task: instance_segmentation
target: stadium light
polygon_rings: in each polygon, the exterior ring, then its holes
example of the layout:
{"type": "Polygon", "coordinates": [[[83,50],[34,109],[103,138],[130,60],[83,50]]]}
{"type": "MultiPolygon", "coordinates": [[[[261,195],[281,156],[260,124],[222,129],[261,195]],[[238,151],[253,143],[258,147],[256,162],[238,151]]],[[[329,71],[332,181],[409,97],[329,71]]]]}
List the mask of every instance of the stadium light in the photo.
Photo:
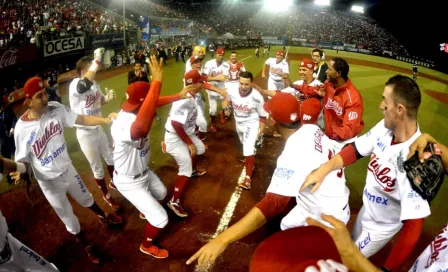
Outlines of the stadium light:
{"type": "Polygon", "coordinates": [[[270,11],[276,12],[284,10],[286,10],[291,6],[293,5],[293,0],[264,0],[264,8],[270,11]]]}
{"type": "Polygon", "coordinates": [[[315,0],[314,3],[319,6],[330,6],[330,0],[315,0]]]}
{"type": "Polygon", "coordinates": [[[362,13],[364,13],[364,7],[362,6],[357,5],[353,5],[351,9],[353,12],[362,13]]]}

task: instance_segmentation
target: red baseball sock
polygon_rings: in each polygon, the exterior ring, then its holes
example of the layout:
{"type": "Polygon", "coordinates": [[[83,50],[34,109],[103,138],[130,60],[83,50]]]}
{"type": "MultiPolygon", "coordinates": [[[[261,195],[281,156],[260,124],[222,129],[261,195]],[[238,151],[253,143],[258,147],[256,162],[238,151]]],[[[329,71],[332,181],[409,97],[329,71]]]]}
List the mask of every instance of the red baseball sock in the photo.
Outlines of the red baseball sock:
{"type": "Polygon", "coordinates": [[[172,197],[171,201],[175,202],[179,202],[180,197],[187,183],[188,179],[188,177],[184,176],[180,176],[178,175],[175,182],[173,197],[172,197]]]}
{"type": "Polygon", "coordinates": [[[142,243],[144,247],[148,248],[152,246],[153,245],[153,241],[158,235],[162,229],[153,226],[149,223],[147,223],[145,227],[144,239],[142,243]]]}
{"type": "Polygon", "coordinates": [[[115,165],[107,165],[107,169],[110,176],[111,180],[113,180],[114,166],[115,165]]]}
{"type": "Polygon", "coordinates": [[[255,160],[254,155],[250,156],[246,156],[245,159],[246,175],[247,176],[252,177],[252,174],[254,166],[255,160]]]}
{"type": "Polygon", "coordinates": [[[210,115],[210,119],[212,124],[215,124],[215,116],[210,115]]]}
{"type": "Polygon", "coordinates": [[[99,187],[100,187],[103,194],[103,195],[107,195],[108,193],[107,188],[105,183],[105,179],[104,178],[102,179],[95,179],[96,183],[98,186],[99,187]]]}

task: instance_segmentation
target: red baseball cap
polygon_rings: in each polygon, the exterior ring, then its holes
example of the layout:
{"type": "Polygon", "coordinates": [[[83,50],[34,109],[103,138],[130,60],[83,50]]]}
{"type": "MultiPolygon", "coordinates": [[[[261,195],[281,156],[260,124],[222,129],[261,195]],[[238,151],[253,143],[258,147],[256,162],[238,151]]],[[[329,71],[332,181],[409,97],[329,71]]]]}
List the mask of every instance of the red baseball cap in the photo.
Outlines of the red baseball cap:
{"type": "Polygon", "coordinates": [[[140,81],[133,83],[129,85],[126,91],[127,100],[123,103],[121,107],[124,111],[128,112],[132,112],[136,110],[144,101],[150,89],[150,84],[146,82],[140,81]]]}
{"type": "Polygon", "coordinates": [[[303,226],[275,233],[259,244],[254,253],[251,259],[249,271],[252,272],[264,271],[281,272],[292,271],[303,272],[307,267],[312,265],[318,268],[317,262],[320,260],[326,260],[330,259],[336,262],[342,263],[339,253],[334,242],[328,233],[323,228],[312,226],[303,226]]]}
{"type": "Polygon", "coordinates": [[[203,82],[207,80],[207,76],[202,76],[199,72],[198,70],[192,70],[188,72],[187,72],[184,77],[186,86],[187,85],[189,85],[200,82],[203,82]]]}
{"type": "Polygon", "coordinates": [[[30,99],[38,92],[47,87],[47,82],[42,79],[43,78],[37,77],[33,77],[29,79],[28,80],[25,84],[23,90],[24,88],[25,97],[26,99],[30,99]]]}
{"type": "Polygon", "coordinates": [[[291,124],[297,122],[300,118],[300,104],[296,98],[292,95],[288,93],[279,92],[272,97],[272,99],[264,103],[264,108],[272,117],[276,121],[285,124],[291,124]]]}
{"type": "Polygon", "coordinates": [[[308,59],[305,59],[300,62],[300,66],[298,67],[304,67],[309,69],[314,70],[314,63],[313,61],[308,59]]]}
{"type": "Polygon", "coordinates": [[[219,48],[216,50],[216,54],[224,55],[225,54],[225,50],[223,48],[219,48]]]}
{"type": "Polygon", "coordinates": [[[281,55],[283,58],[284,54],[285,56],[284,51],[280,50],[279,51],[278,50],[276,54],[279,55],[281,55]]]}
{"type": "Polygon", "coordinates": [[[322,106],[321,101],[316,98],[311,98],[304,100],[300,105],[300,117],[302,124],[315,124],[322,110],[322,106]]]}
{"type": "Polygon", "coordinates": [[[190,60],[190,64],[192,64],[197,61],[201,62],[203,60],[197,56],[193,56],[188,60],[190,60]]]}

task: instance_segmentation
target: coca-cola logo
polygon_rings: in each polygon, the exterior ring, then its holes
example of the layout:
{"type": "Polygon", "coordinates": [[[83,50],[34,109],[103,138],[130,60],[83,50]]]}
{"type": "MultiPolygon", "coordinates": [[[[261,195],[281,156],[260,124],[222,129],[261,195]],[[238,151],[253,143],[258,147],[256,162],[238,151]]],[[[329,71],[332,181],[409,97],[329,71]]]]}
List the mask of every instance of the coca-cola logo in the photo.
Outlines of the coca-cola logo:
{"type": "Polygon", "coordinates": [[[5,67],[11,66],[16,64],[17,59],[16,52],[20,49],[17,49],[13,50],[6,50],[3,54],[0,59],[0,69],[7,68],[5,67]]]}
{"type": "Polygon", "coordinates": [[[380,159],[375,155],[377,154],[373,154],[370,159],[370,161],[368,165],[368,170],[372,173],[375,178],[375,179],[380,186],[384,192],[391,192],[395,189],[397,181],[397,179],[390,176],[392,173],[390,168],[382,165],[381,163],[380,165],[380,159]]]}
{"type": "Polygon", "coordinates": [[[101,93],[99,92],[94,93],[96,94],[88,94],[86,98],[86,101],[85,108],[87,108],[93,105],[97,100],[101,98],[101,93]]]}
{"type": "Polygon", "coordinates": [[[43,135],[35,141],[35,142],[32,146],[35,156],[39,159],[41,158],[50,140],[54,137],[62,134],[62,129],[61,125],[57,122],[51,122],[45,129],[43,135]]]}
{"type": "Polygon", "coordinates": [[[343,111],[341,106],[339,106],[338,102],[333,100],[330,98],[329,98],[325,106],[326,109],[330,109],[334,110],[337,115],[342,115],[343,111]]]}
{"type": "Polygon", "coordinates": [[[247,113],[248,113],[252,110],[251,109],[247,104],[243,105],[241,104],[239,105],[233,102],[232,103],[233,109],[236,111],[241,111],[247,113]]]}

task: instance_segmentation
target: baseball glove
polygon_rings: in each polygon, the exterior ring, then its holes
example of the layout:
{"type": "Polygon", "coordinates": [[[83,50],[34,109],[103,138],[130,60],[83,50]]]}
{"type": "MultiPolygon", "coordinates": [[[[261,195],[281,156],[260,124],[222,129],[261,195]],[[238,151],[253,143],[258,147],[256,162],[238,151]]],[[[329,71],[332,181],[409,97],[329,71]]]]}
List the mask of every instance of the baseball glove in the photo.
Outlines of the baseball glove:
{"type": "Polygon", "coordinates": [[[230,106],[225,107],[223,108],[224,114],[226,117],[230,117],[232,113],[232,107],[230,106]]]}
{"type": "Polygon", "coordinates": [[[435,144],[429,143],[424,151],[424,160],[422,164],[419,159],[417,150],[413,156],[403,163],[404,169],[410,182],[412,188],[424,199],[429,203],[434,199],[440,188],[444,179],[445,171],[442,162],[440,151],[435,144]]]}

